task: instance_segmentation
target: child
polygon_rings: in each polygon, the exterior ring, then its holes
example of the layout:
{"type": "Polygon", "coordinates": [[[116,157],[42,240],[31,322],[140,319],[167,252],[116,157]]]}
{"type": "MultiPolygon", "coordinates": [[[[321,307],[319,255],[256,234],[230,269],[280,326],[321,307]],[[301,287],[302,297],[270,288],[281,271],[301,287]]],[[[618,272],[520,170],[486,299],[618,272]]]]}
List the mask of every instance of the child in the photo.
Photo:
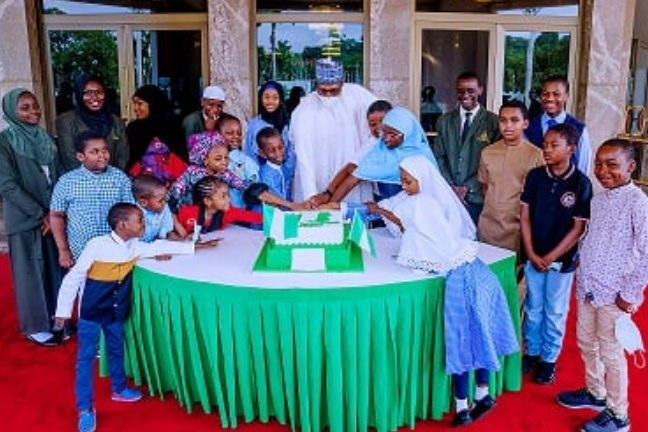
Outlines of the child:
{"type": "Polygon", "coordinates": [[[262,214],[231,206],[230,201],[229,189],[227,183],[213,176],[208,176],[200,180],[194,187],[194,199],[195,205],[183,206],[180,210],[178,217],[179,222],[187,233],[192,233],[195,226],[202,226],[201,232],[207,233],[222,229],[234,222],[239,222],[255,224],[263,224],[262,214]]]}
{"type": "Polygon", "coordinates": [[[260,180],[269,187],[270,192],[288,201],[292,201],[292,188],[295,166],[294,152],[287,150],[281,135],[279,131],[273,127],[267,127],[260,130],[256,136],[259,153],[266,161],[259,169],[260,180]]]}
{"type": "Polygon", "coordinates": [[[57,165],[56,148],[51,138],[39,124],[42,113],[40,106],[34,94],[23,88],[15,88],[2,96],[2,112],[8,127],[0,131],[0,196],[2,200],[4,219],[4,231],[7,235],[19,327],[28,340],[43,346],[54,346],[56,342],[51,332],[52,320],[56,297],[62,276],[58,261],[57,249],[50,229],[49,210],[52,187],[57,177],[57,165]]]}
{"type": "Polygon", "coordinates": [[[485,147],[481,153],[478,172],[478,180],[483,185],[484,195],[484,207],[478,222],[478,231],[480,241],[520,253],[520,203],[519,199],[527,173],[533,168],[544,165],[542,151],[524,139],[524,131],[528,125],[528,110],[522,102],[510,101],[503,104],[499,112],[499,130],[503,138],[490,146],[485,147]]]}
{"type": "MultiPolygon", "coordinates": [[[[466,213],[466,209],[457,201],[439,200],[439,191],[445,190],[445,180],[425,155],[406,157],[400,164],[402,187],[408,197],[393,215],[404,227],[402,242],[397,259],[398,264],[420,271],[445,275],[446,283],[444,303],[444,318],[447,373],[452,375],[456,401],[456,413],[452,423],[455,427],[466,425],[481,418],[495,406],[495,401],[489,394],[488,383],[489,371],[497,371],[500,367],[499,356],[509,355],[520,350],[510,316],[510,311],[501,286],[496,276],[477,256],[478,244],[461,233],[467,231],[457,219],[450,219],[444,210],[451,205],[466,213]],[[467,402],[470,371],[475,371],[476,389],[474,406],[470,409],[467,402]]],[[[471,219],[467,213],[463,220],[471,219]]]]}
{"type": "Polygon", "coordinates": [[[109,209],[118,202],[133,202],[130,179],[122,171],[109,165],[110,155],[105,138],[95,132],[88,130],[77,135],[74,142],[76,156],[82,165],[62,176],[54,188],[50,208],[51,227],[59,253],[59,264],[68,270],[81,253],[86,244],[93,238],[110,232],[110,228],[105,219],[109,209]]]}
{"type": "Polygon", "coordinates": [[[584,231],[589,215],[589,206],[592,194],[591,183],[585,174],[578,170],[571,159],[578,143],[578,133],[571,125],[560,124],[549,129],[544,139],[543,153],[547,166],[535,168],[529,172],[521,199],[520,217],[522,238],[527,259],[524,269],[527,284],[527,293],[524,304],[526,314],[523,333],[526,353],[523,358],[523,373],[535,369],[534,381],[541,384],[552,384],[555,379],[556,362],[561,350],[569,307],[569,299],[577,260],[576,253],[577,243],[584,231]]]}
{"type": "Polygon", "coordinates": [[[139,161],[135,162],[131,169],[129,170],[129,174],[133,177],[144,175],[152,176],[157,178],[169,185],[179,178],[187,168],[187,164],[178,156],[170,150],[168,146],[158,138],[153,138],[139,161]]]}
{"type": "MultiPolygon", "coordinates": [[[[308,200],[315,206],[329,202],[335,196],[334,202],[339,201],[348,193],[341,190],[346,188],[347,181],[354,184],[348,186],[349,190],[361,181],[354,178],[353,174],[359,164],[374,148],[378,146],[380,141],[383,121],[388,112],[392,109],[391,103],[385,100],[376,100],[368,107],[367,114],[367,120],[370,133],[366,143],[355,154],[353,160],[349,161],[333,178],[329,183],[325,191],[313,196],[308,200]]],[[[400,185],[381,182],[375,184],[374,196],[377,195],[383,198],[388,198],[400,192],[400,185]]]]}
{"type": "Polygon", "coordinates": [[[615,333],[615,323],[622,315],[635,313],[643,300],[643,293],[648,281],[648,199],[642,190],[633,183],[631,176],[636,166],[633,144],[627,140],[611,139],[600,145],[595,157],[594,174],[605,190],[594,196],[591,202],[591,218],[587,232],[580,245],[580,265],[576,272],[577,284],[577,341],[585,366],[586,387],[579,390],[561,393],[558,397],[558,403],[569,408],[590,408],[602,411],[580,430],[587,432],[610,431],[627,431],[631,428],[628,416],[628,373],[624,350],[615,333]]]}
{"type": "Polygon", "coordinates": [[[245,138],[244,147],[245,152],[252,160],[258,161],[261,166],[265,161],[263,155],[260,154],[258,146],[258,134],[260,130],[268,127],[272,127],[278,130],[287,149],[292,150],[289,134],[289,115],[284,104],[284,90],[282,85],[275,81],[267,81],[259,88],[258,95],[258,115],[250,120],[247,126],[247,130],[245,138]]]}
{"type": "Polygon", "coordinates": [[[161,180],[153,176],[145,175],[141,175],[134,178],[132,184],[132,191],[138,205],[144,215],[144,222],[145,228],[142,241],[149,243],[157,239],[165,239],[173,237],[174,225],[174,219],[167,202],[167,196],[168,190],[165,183],[161,180]]]}
{"type": "Polygon", "coordinates": [[[119,402],[135,402],[143,397],[140,391],[127,387],[124,369],[123,338],[123,324],[130,312],[130,302],[132,269],[138,258],[156,256],[162,259],[169,259],[169,254],[194,254],[194,243],[159,241],[149,244],[137,240],[144,232],[143,213],[136,205],[129,203],[117,203],[110,208],[107,219],[112,232],[92,239],[87,244],[77,262],[64,279],[59,294],[55,321],[56,327],[61,328],[71,316],[75,297],[79,297],[78,341],[79,347],[76,369],[76,388],[77,408],[79,413],[78,432],[90,432],[96,430],[96,414],[93,401],[93,364],[96,356],[100,331],[104,333],[111,377],[112,400],[119,402]]]}
{"type": "Polygon", "coordinates": [[[242,196],[248,198],[250,206],[261,201],[269,204],[297,210],[299,206],[274,195],[267,191],[267,186],[260,183],[249,183],[239,178],[228,168],[229,160],[229,151],[223,138],[218,133],[206,132],[205,133],[192,135],[191,139],[190,160],[191,164],[182,176],[174,184],[169,193],[171,211],[177,213],[181,206],[193,203],[192,194],[193,186],[201,179],[207,176],[214,176],[227,183],[230,189],[241,191],[242,196]]]}
{"type": "MultiPolygon", "coordinates": [[[[243,137],[241,123],[237,117],[228,114],[224,114],[219,118],[218,125],[218,131],[223,137],[229,149],[229,161],[228,168],[239,178],[248,183],[255,183],[259,181],[259,167],[257,162],[243,152],[242,148],[242,141],[243,137]]],[[[243,200],[243,191],[239,189],[235,188],[231,191],[232,203],[236,206],[244,209],[246,205],[243,200]]]]}

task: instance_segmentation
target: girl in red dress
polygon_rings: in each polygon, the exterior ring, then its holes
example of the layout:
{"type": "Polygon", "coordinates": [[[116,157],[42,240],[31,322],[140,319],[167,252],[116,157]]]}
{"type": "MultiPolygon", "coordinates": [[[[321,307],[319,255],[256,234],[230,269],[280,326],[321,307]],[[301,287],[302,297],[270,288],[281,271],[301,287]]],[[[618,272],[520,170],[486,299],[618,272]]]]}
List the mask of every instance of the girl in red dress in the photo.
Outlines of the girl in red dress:
{"type": "Polygon", "coordinates": [[[194,199],[194,205],[186,205],[181,207],[177,218],[187,233],[192,233],[196,226],[201,226],[201,232],[206,233],[224,229],[228,225],[234,222],[253,224],[260,224],[264,221],[261,213],[230,206],[229,188],[227,183],[213,176],[207,176],[197,182],[193,189],[194,199]]]}

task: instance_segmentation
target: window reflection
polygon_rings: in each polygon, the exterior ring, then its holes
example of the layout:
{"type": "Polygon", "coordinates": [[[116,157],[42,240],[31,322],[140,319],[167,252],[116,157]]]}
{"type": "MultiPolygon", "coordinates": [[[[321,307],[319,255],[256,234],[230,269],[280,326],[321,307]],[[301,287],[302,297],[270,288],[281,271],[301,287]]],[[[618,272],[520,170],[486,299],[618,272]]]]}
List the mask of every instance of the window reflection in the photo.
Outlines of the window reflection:
{"type": "Polygon", "coordinates": [[[488,31],[467,30],[463,31],[451,30],[423,30],[422,35],[421,81],[422,85],[421,104],[422,121],[427,131],[432,131],[439,113],[451,111],[455,107],[457,99],[455,87],[455,82],[458,75],[466,71],[471,71],[481,78],[484,89],[482,104],[486,99],[486,86],[484,81],[488,75],[489,37],[488,31]]]}
{"type": "Polygon", "coordinates": [[[519,100],[528,105],[531,116],[539,114],[542,110],[539,100],[543,79],[549,76],[568,76],[569,68],[569,53],[571,38],[570,34],[566,32],[536,32],[508,31],[506,35],[504,79],[503,86],[503,101],[513,99],[519,100]]]}
{"type": "Polygon", "coordinates": [[[312,90],[312,84],[316,60],[323,57],[329,57],[341,62],[344,66],[346,76],[344,81],[362,84],[363,78],[363,50],[362,25],[357,23],[262,23],[258,25],[257,38],[257,52],[258,76],[259,84],[269,80],[274,80],[282,82],[288,91],[295,86],[301,86],[308,92],[312,90]]]}
{"type": "Polygon", "coordinates": [[[51,62],[55,101],[56,115],[60,114],[74,107],[73,84],[82,73],[99,76],[105,82],[107,95],[106,102],[115,114],[120,114],[119,101],[119,89],[117,36],[115,32],[98,30],[94,31],[72,31],[62,30],[49,32],[51,62]]]}

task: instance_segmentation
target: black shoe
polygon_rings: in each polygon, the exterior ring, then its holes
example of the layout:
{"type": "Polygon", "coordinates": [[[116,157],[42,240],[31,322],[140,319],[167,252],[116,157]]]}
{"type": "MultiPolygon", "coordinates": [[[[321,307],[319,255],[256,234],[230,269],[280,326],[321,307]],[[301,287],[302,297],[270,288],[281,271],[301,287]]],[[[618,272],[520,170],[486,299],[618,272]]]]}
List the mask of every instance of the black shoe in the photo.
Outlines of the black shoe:
{"type": "Polygon", "coordinates": [[[55,336],[51,334],[48,336],[44,336],[44,333],[39,333],[37,334],[31,334],[27,335],[27,339],[31,342],[41,346],[50,347],[54,347],[58,345],[57,341],[55,336]]]}
{"type": "Polygon", "coordinates": [[[541,360],[539,355],[524,355],[522,359],[522,373],[525,374],[531,371],[536,368],[536,367],[540,362],[541,360]]]}
{"type": "Polygon", "coordinates": [[[473,422],[478,420],[484,416],[489,412],[496,406],[496,402],[490,395],[486,395],[485,397],[480,400],[476,401],[471,411],[470,412],[470,416],[473,422]]]}
{"type": "Polygon", "coordinates": [[[470,411],[467,409],[463,409],[465,410],[458,411],[455,415],[452,421],[451,426],[455,427],[459,427],[464,426],[471,424],[473,420],[471,417],[470,411]]]}
{"type": "Polygon", "coordinates": [[[589,408],[600,412],[606,408],[606,401],[604,398],[600,399],[597,398],[585,388],[584,388],[573,391],[569,391],[560,393],[557,398],[557,401],[561,406],[572,409],[576,409],[589,408]]]}
{"type": "Polygon", "coordinates": [[[539,384],[546,385],[552,384],[555,380],[556,376],[556,364],[553,362],[548,362],[542,361],[539,366],[534,377],[535,382],[539,384]]]}
{"type": "Polygon", "coordinates": [[[583,432],[626,432],[630,430],[630,422],[628,417],[617,417],[610,409],[605,409],[591,420],[584,424],[581,430],[583,432]]]}

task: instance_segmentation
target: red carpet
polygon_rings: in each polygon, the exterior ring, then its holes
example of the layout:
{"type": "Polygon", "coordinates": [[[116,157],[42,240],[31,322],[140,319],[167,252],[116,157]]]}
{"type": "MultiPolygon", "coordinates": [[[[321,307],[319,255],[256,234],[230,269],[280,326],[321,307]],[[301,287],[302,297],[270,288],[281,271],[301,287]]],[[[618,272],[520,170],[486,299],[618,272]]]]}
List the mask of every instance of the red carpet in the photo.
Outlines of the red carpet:
{"type": "MultiPolygon", "coordinates": [[[[18,334],[15,313],[15,306],[7,257],[0,255],[0,387],[0,430],[9,432],[76,431],[76,416],[73,385],[76,345],[74,338],[63,346],[52,348],[35,346],[18,334]]],[[[574,340],[574,318],[569,321],[568,338],[560,361],[557,383],[551,386],[540,386],[526,380],[520,393],[507,393],[498,399],[498,407],[487,418],[464,430],[479,431],[544,431],[558,432],[577,431],[582,423],[594,414],[587,410],[567,410],[558,406],[553,400],[559,391],[583,386],[582,364],[574,340]]],[[[191,416],[176,403],[171,394],[164,400],[149,397],[137,404],[120,404],[109,401],[109,380],[96,378],[95,405],[98,412],[98,431],[144,431],[213,432],[222,430],[216,414],[205,415],[197,405],[191,416]]],[[[640,369],[630,366],[632,431],[648,431],[648,398],[645,391],[648,383],[648,369],[640,369]]],[[[241,425],[237,430],[242,432],[289,431],[289,428],[275,423],[265,424],[256,423],[241,425]]],[[[454,430],[447,426],[451,416],[446,416],[442,422],[427,420],[416,423],[416,431],[435,431],[454,430]]],[[[648,344],[648,305],[635,316],[648,344]]]]}

